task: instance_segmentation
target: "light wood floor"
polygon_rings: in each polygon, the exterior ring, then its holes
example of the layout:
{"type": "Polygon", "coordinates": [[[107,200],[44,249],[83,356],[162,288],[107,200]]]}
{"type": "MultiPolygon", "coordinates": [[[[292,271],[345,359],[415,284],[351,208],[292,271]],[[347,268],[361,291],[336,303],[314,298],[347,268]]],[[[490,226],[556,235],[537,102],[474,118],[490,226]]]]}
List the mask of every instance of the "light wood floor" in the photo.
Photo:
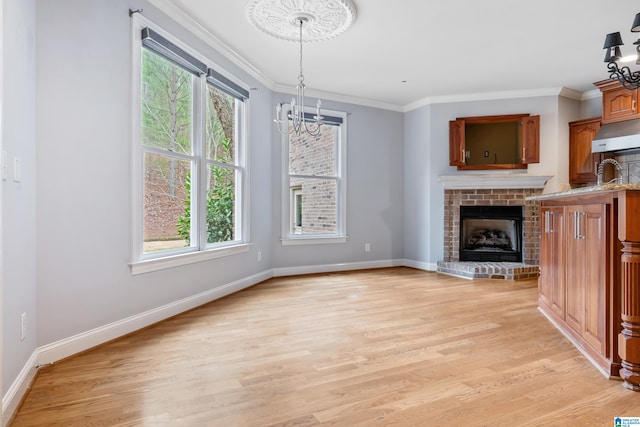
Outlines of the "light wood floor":
{"type": "Polygon", "coordinates": [[[465,280],[407,268],[394,268],[364,271],[281,278],[271,280],[43,369],[11,426],[35,426],[457,426],[613,426],[614,416],[640,416],[640,394],[625,390],[619,381],[606,380],[536,309],[537,290],[535,281],[465,280]]]}

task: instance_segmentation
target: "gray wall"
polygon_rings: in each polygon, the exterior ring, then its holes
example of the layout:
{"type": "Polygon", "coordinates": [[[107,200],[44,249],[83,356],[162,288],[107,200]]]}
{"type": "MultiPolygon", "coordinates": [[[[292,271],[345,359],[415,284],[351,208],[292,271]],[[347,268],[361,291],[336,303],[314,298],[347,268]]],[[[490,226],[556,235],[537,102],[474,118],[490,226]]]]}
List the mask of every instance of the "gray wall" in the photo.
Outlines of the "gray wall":
{"type": "Polygon", "coordinates": [[[60,0],[39,2],[37,11],[38,101],[38,198],[37,239],[38,303],[37,344],[42,346],[246,277],[264,269],[270,260],[258,264],[256,251],[271,246],[271,186],[265,176],[271,175],[270,154],[270,111],[272,93],[147,4],[137,1],[135,7],[144,9],[144,14],[166,29],[173,32],[257,90],[251,92],[250,111],[250,201],[251,205],[250,222],[252,249],[247,253],[132,277],[129,269],[131,237],[131,190],[130,169],[131,147],[131,59],[130,21],[128,10],[132,2],[123,0],[60,0]]]}
{"type": "Polygon", "coordinates": [[[3,89],[2,146],[8,167],[6,180],[2,180],[2,243],[3,247],[2,272],[3,299],[2,316],[3,339],[2,356],[2,376],[3,396],[24,366],[36,347],[36,324],[38,316],[36,302],[36,285],[37,275],[36,252],[36,95],[35,75],[36,63],[35,51],[36,21],[35,0],[4,0],[3,22],[2,26],[4,45],[3,59],[4,63],[3,89]],[[20,183],[13,182],[13,157],[19,158],[21,162],[22,178],[20,183]],[[27,335],[23,342],[20,336],[21,313],[27,313],[27,335]]]}
{"type": "MultiPolygon", "coordinates": [[[[405,114],[405,156],[405,205],[404,257],[413,265],[433,269],[438,261],[443,259],[444,190],[437,178],[441,175],[460,173],[454,167],[449,166],[449,132],[448,125],[449,121],[459,117],[528,113],[541,116],[541,163],[529,165],[528,173],[555,176],[547,185],[546,191],[553,191],[561,184],[568,180],[567,172],[568,158],[568,137],[561,136],[558,129],[566,124],[559,124],[559,102],[557,96],[541,96],[541,97],[433,104],[410,111],[405,114]]],[[[473,179],[476,172],[468,171],[469,179],[473,179]]]]}
{"type": "MultiPolygon", "coordinates": [[[[433,236],[437,231],[428,229],[428,225],[438,213],[437,205],[432,202],[433,197],[441,190],[437,181],[433,183],[433,169],[438,167],[438,161],[446,156],[448,165],[448,139],[437,144],[432,143],[430,132],[432,124],[432,106],[426,106],[405,113],[404,122],[405,139],[404,164],[404,192],[406,196],[404,203],[404,255],[406,259],[420,262],[422,268],[434,268],[427,263],[431,262],[433,249],[437,244],[433,236]]],[[[443,228],[443,219],[438,227],[443,228]]],[[[439,216],[444,216],[442,211],[439,216]]],[[[442,238],[439,243],[443,243],[442,238]]]]}
{"type": "Polygon", "coordinates": [[[448,121],[457,117],[528,112],[542,115],[542,163],[530,167],[529,172],[557,176],[556,181],[566,174],[566,139],[563,135],[564,122],[575,115],[575,103],[558,102],[558,96],[431,105],[403,113],[322,100],[326,108],[348,112],[348,163],[348,243],[337,245],[284,246],[280,245],[281,203],[281,141],[272,124],[274,103],[289,100],[289,95],[275,94],[143,0],[4,0],[4,52],[3,149],[22,160],[22,182],[2,181],[3,307],[2,383],[4,396],[38,346],[47,345],[270,269],[406,259],[423,268],[431,268],[442,258],[443,224],[443,190],[437,176],[457,172],[448,165],[448,121]],[[250,93],[250,228],[252,247],[247,253],[132,277],[129,270],[131,233],[130,131],[131,49],[129,8],[144,8],[144,15],[178,36],[256,89],[250,93]],[[27,339],[19,340],[20,315],[27,312],[27,339]],[[371,243],[371,252],[364,252],[364,243],[371,243]],[[262,251],[262,262],[257,262],[257,252],[262,251]]]}
{"type": "MultiPolygon", "coordinates": [[[[399,259],[403,257],[403,118],[402,113],[323,100],[322,106],[326,109],[347,112],[347,229],[348,239],[346,244],[281,246],[281,206],[282,150],[280,134],[274,129],[272,147],[274,216],[272,225],[274,233],[272,246],[274,267],[278,268],[399,259]],[[370,243],[370,252],[364,252],[365,243],[370,243]]],[[[292,95],[274,94],[274,102],[289,102],[292,95]]],[[[314,106],[315,99],[311,99],[307,103],[314,106]]]]}
{"type": "Polygon", "coordinates": [[[584,119],[601,116],[602,112],[602,97],[600,93],[596,95],[590,97],[584,101],[580,105],[580,119],[584,119]]]}
{"type": "Polygon", "coordinates": [[[5,60],[13,65],[5,73],[5,102],[13,108],[5,110],[4,149],[23,160],[23,183],[3,182],[4,255],[3,286],[3,396],[16,379],[35,349],[273,268],[307,265],[398,259],[403,257],[403,142],[403,113],[325,101],[326,108],[348,111],[348,244],[299,247],[280,247],[280,147],[271,122],[276,95],[146,2],[86,0],[37,1],[8,0],[5,15],[5,60]],[[144,8],[144,15],[179,37],[257,90],[250,92],[250,222],[251,250],[247,253],[133,277],[129,271],[131,232],[130,132],[131,128],[130,90],[131,86],[129,8],[144,8]],[[29,333],[24,343],[19,340],[20,313],[27,312],[29,333]],[[371,243],[371,252],[364,253],[364,243],[371,243]],[[258,263],[257,252],[262,251],[262,261],[258,263]]]}

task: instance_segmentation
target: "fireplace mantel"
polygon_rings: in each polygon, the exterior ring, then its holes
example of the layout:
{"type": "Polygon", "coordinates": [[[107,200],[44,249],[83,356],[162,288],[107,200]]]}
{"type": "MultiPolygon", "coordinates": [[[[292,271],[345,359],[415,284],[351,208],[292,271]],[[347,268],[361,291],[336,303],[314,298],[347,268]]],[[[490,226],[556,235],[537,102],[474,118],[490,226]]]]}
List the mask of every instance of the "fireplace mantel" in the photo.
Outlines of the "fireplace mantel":
{"type": "Polygon", "coordinates": [[[546,175],[518,174],[514,173],[508,174],[488,174],[484,173],[480,174],[471,174],[462,173],[451,175],[442,175],[437,177],[445,189],[512,189],[535,188],[544,188],[546,182],[553,177],[546,175]]]}

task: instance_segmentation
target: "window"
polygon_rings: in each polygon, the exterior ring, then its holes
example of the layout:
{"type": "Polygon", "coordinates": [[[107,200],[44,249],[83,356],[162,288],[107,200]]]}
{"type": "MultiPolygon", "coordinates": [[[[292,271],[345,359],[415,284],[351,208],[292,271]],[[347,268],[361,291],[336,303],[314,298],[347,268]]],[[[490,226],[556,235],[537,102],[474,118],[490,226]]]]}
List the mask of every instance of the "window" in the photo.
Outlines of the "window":
{"type": "Polygon", "coordinates": [[[211,68],[166,36],[148,27],[138,26],[134,25],[134,47],[134,57],[139,63],[134,68],[134,105],[135,117],[133,169],[134,181],[134,261],[131,268],[135,274],[235,253],[247,250],[242,244],[246,242],[245,157],[245,121],[248,91],[218,71],[211,68]]]}
{"type": "Polygon", "coordinates": [[[302,234],[302,186],[292,186],[291,189],[291,230],[291,234],[302,234]]]}
{"type": "Polygon", "coordinates": [[[346,238],[346,208],[345,204],[346,196],[345,167],[346,113],[324,111],[324,122],[320,136],[314,137],[304,134],[296,135],[289,124],[290,133],[283,136],[284,150],[283,164],[285,168],[283,183],[283,204],[288,215],[283,215],[283,244],[332,243],[344,242],[346,238]]]}

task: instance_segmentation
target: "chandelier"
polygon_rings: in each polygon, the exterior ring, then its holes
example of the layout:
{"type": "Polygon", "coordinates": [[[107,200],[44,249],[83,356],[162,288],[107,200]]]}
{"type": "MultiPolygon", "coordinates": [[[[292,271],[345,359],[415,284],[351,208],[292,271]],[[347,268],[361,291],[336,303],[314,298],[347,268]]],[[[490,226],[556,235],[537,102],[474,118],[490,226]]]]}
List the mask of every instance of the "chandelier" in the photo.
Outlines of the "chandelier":
{"type": "Polygon", "coordinates": [[[291,100],[290,105],[280,103],[276,105],[276,117],[274,121],[279,132],[288,135],[287,124],[291,123],[289,129],[297,135],[304,133],[314,136],[320,136],[323,117],[320,112],[321,100],[316,101],[315,113],[305,113],[305,84],[303,70],[303,34],[305,42],[327,40],[345,31],[354,21],[356,12],[353,3],[349,0],[249,0],[246,9],[247,17],[252,24],[265,33],[282,40],[295,41],[299,42],[299,72],[295,95],[291,100]]]}
{"type": "MultiPolygon", "coordinates": [[[[287,114],[287,120],[291,122],[292,129],[297,136],[303,131],[312,136],[319,136],[321,132],[322,117],[320,112],[321,100],[317,99],[316,110],[316,114],[311,118],[306,117],[304,112],[305,102],[305,87],[303,71],[303,25],[309,21],[307,17],[301,14],[295,18],[299,24],[299,36],[300,52],[299,71],[297,89],[297,97],[291,97],[290,110],[287,114]],[[309,125],[310,121],[313,124],[309,125]]],[[[283,104],[279,103],[276,107],[276,117],[274,121],[280,134],[286,134],[281,125],[286,121],[282,117],[282,108],[283,104]]]]}
{"type": "MultiPolygon", "coordinates": [[[[622,58],[621,50],[620,48],[623,44],[620,32],[616,32],[607,34],[603,48],[606,49],[605,59],[604,60],[607,64],[611,79],[617,79],[627,90],[634,90],[640,88],[640,71],[635,71],[632,72],[628,66],[619,67],[618,63],[622,58]]],[[[640,32],[640,13],[636,14],[631,28],[631,32],[640,32]]],[[[636,45],[636,64],[640,64],[640,38],[632,44],[636,45]]]]}

